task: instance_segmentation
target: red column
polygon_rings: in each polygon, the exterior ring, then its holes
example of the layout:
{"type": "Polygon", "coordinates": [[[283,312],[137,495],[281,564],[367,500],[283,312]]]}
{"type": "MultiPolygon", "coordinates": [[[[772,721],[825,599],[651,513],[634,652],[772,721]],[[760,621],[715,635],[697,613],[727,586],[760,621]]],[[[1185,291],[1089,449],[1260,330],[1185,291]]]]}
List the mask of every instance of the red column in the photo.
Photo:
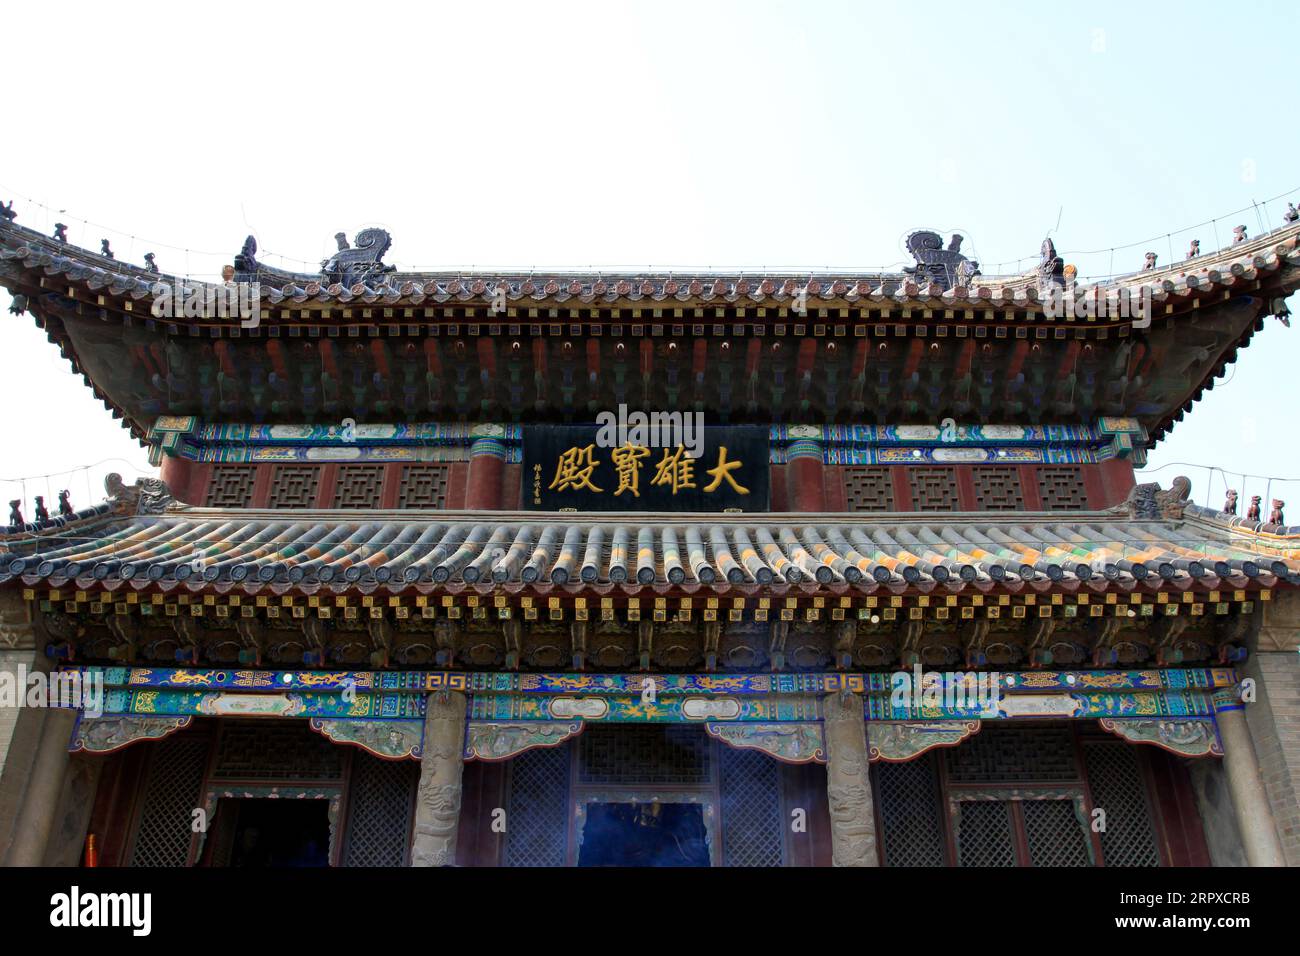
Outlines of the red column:
{"type": "Polygon", "coordinates": [[[504,445],[499,438],[476,438],[471,446],[465,505],[466,510],[500,511],[502,498],[502,479],[506,454],[504,445]]]}
{"type": "Polygon", "coordinates": [[[1088,471],[1093,471],[1095,477],[1100,478],[1101,491],[1100,500],[1096,497],[1096,488],[1088,488],[1090,508],[1105,508],[1122,503],[1136,484],[1133,464],[1130,458],[1106,460],[1088,471]]]}
{"type": "Polygon", "coordinates": [[[826,511],[823,456],[821,440],[813,438],[792,441],[788,448],[787,492],[791,512],[820,513],[826,511]]]}
{"type": "Polygon", "coordinates": [[[205,469],[198,468],[194,462],[171,455],[164,455],[160,468],[160,477],[168,487],[175,499],[186,504],[197,505],[202,504],[202,497],[205,489],[201,486],[204,482],[197,479],[206,479],[205,469]]]}

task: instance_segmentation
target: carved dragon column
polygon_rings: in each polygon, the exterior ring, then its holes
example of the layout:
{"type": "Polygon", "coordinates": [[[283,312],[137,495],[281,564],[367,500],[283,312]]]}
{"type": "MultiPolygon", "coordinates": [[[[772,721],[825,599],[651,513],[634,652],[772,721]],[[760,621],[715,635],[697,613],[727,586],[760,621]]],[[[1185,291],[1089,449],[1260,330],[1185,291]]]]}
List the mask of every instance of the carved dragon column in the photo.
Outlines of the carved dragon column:
{"type": "Polygon", "coordinates": [[[1235,690],[1215,693],[1215,716],[1224,753],[1224,769],[1248,866],[1284,866],[1285,862],[1281,843],[1242,702],[1235,690]]]}
{"type": "Polygon", "coordinates": [[[450,690],[440,690],[429,694],[424,729],[424,741],[410,864],[415,867],[454,866],[462,795],[462,751],[465,736],[467,701],[465,694],[450,690]]]}
{"type": "Polygon", "coordinates": [[[869,766],[863,700],[859,695],[842,690],[824,697],[824,724],[827,761],[827,787],[832,837],[832,860],[834,866],[878,866],[873,800],[868,775],[869,766]]]}

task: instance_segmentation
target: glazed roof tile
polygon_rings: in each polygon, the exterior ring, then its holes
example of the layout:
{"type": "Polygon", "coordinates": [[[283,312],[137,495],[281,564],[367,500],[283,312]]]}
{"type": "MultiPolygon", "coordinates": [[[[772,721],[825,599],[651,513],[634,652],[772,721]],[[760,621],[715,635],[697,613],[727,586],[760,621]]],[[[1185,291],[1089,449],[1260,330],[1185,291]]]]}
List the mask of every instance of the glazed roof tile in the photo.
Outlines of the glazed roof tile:
{"type": "MultiPolygon", "coordinates": [[[[639,273],[575,271],[559,272],[393,272],[348,286],[315,275],[284,272],[263,266],[259,272],[263,294],[270,304],[371,304],[416,306],[421,304],[491,302],[501,289],[511,304],[676,302],[760,304],[789,302],[801,294],[823,303],[915,305],[934,308],[992,308],[1042,309],[1036,270],[1013,276],[975,276],[972,284],[945,289],[937,283],[919,284],[906,272],[820,274],[650,271],[639,273]]],[[[1251,239],[1163,267],[1119,276],[1095,286],[1101,291],[1150,286],[1155,304],[1170,305],[1233,289],[1289,266],[1300,265],[1300,224],[1289,224],[1251,239]]],[[[0,223],[0,261],[86,285],[89,290],[137,300],[152,298],[152,286],[159,281],[178,282],[178,277],[157,273],[62,242],[13,223],[0,223]]]]}
{"type": "Polygon", "coordinates": [[[1230,587],[1300,584],[1300,528],[1264,533],[1233,525],[1204,508],[1176,520],[1134,520],[1119,512],[1027,513],[991,519],[988,514],[796,515],[747,516],[611,514],[596,522],[553,513],[411,512],[283,512],[222,510],[172,505],[163,515],[99,516],[41,532],[0,537],[0,582],[119,586],[273,590],[385,586],[390,589],[475,588],[620,587],[630,593],[645,587],[785,586],[920,589],[1093,587],[1152,585],[1230,587]]]}

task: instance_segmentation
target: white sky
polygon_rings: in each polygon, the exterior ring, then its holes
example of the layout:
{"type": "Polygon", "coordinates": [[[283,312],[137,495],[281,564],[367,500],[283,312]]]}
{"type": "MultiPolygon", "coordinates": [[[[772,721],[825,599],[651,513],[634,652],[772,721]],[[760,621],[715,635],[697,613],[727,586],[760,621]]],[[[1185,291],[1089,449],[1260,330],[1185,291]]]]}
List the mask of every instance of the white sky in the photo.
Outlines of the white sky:
{"type": "MultiPolygon", "coordinates": [[[[969,4],[603,3],[590,4],[277,4],[7,5],[4,15],[6,73],[19,84],[6,98],[0,157],[0,199],[32,197],[53,211],[16,201],[21,223],[47,230],[61,218],[75,243],[93,248],[106,236],[120,259],[154,251],[164,271],[213,276],[254,231],[266,262],[281,252],[314,268],[333,248],[332,234],[377,223],[394,234],[389,260],[402,268],[491,267],[863,268],[904,265],[901,238],[916,227],[961,232],[986,273],[1032,265],[1046,230],[1084,276],[1138,269],[1146,249],[1181,259],[1192,236],[1214,247],[1213,227],[1163,235],[1217,217],[1221,240],[1236,223],[1279,225],[1282,203],[1229,217],[1228,213],[1300,188],[1300,128],[1285,92],[1293,86],[1297,7],[1290,2],[1182,5],[1176,17],[1157,5],[1091,3],[1084,12],[1036,2],[976,12],[969,4]]],[[[98,500],[104,472],[147,473],[145,456],[26,317],[13,318],[0,291],[0,479],[43,474],[113,458],[88,476],[98,500]]],[[[1223,484],[1184,462],[1300,479],[1300,448],[1294,440],[1300,332],[1269,319],[1236,368],[1153,453],[1150,472],[1164,484],[1186,472],[1200,501],[1220,504],[1223,484]]],[[[27,495],[71,487],[75,505],[86,504],[86,474],[28,481],[27,495]]],[[[1264,481],[1234,482],[1245,494],[1266,493],[1264,481]]],[[[1283,492],[1300,516],[1300,480],[1283,492]]],[[[1,484],[5,502],[22,489],[1,484]]]]}

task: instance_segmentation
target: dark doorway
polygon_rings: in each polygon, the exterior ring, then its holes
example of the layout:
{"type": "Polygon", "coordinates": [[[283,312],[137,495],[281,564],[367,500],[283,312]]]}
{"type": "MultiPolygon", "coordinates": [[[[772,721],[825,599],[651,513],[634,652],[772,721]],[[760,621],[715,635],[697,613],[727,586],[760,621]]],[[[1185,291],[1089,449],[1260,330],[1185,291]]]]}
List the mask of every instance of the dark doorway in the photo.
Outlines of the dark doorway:
{"type": "Polygon", "coordinates": [[[654,867],[710,866],[710,861],[702,805],[688,803],[587,803],[586,820],[578,862],[578,866],[618,866],[654,867]]]}
{"type": "Polygon", "coordinates": [[[219,801],[204,862],[209,866],[250,868],[325,867],[329,865],[329,837],[328,800],[303,799],[224,798],[219,801]]]}

